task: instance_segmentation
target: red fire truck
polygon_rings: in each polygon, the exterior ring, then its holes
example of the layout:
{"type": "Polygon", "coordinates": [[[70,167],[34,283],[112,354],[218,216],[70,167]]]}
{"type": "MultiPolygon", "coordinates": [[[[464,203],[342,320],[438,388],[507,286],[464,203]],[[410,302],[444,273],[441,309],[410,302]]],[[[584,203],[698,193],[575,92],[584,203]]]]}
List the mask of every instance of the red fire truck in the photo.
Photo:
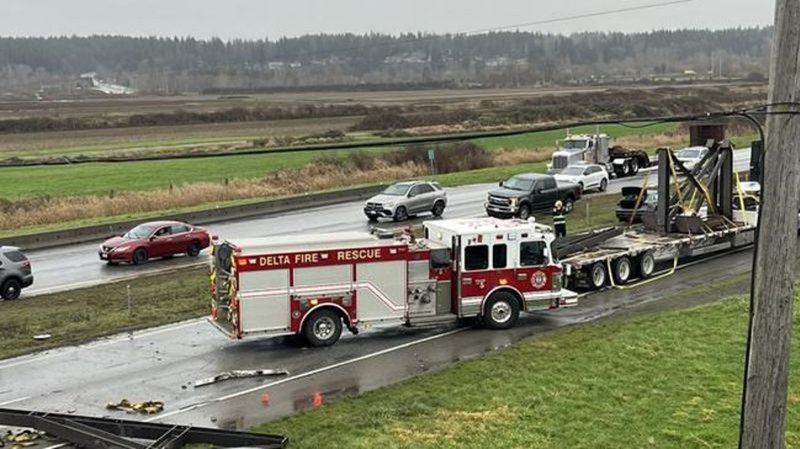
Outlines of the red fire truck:
{"type": "Polygon", "coordinates": [[[487,328],[504,329],[514,325],[520,313],[576,305],[578,296],[562,287],[562,268],[553,258],[551,247],[554,237],[549,227],[530,221],[478,218],[434,221],[424,223],[424,238],[416,239],[408,234],[383,238],[379,235],[354,232],[223,241],[214,243],[210,284],[212,295],[211,322],[231,338],[301,334],[311,346],[326,346],[336,343],[345,327],[355,334],[362,328],[379,323],[414,325],[441,323],[475,316],[487,328]]]}

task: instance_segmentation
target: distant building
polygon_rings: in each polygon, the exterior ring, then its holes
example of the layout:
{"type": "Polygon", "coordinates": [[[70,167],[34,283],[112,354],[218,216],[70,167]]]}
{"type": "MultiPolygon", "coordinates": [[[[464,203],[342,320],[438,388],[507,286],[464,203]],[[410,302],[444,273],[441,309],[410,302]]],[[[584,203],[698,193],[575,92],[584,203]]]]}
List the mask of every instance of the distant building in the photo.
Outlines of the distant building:
{"type": "Polygon", "coordinates": [[[125,86],[106,82],[97,78],[96,72],[81,74],[78,86],[79,88],[97,91],[109,95],[130,95],[135,93],[135,90],[125,86]]]}

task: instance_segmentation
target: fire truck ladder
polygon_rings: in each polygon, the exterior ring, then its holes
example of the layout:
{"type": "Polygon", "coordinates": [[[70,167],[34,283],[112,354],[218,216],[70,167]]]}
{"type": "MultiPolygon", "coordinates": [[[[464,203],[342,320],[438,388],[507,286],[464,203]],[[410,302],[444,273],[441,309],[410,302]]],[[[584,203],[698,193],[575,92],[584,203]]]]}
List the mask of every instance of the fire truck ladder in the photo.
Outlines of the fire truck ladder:
{"type": "Polygon", "coordinates": [[[267,449],[284,448],[289,441],[285,436],[165,424],[61,414],[7,409],[0,409],[0,425],[22,427],[41,431],[81,448],[92,449],[176,449],[192,444],[199,444],[225,448],[244,447],[267,449]]]}

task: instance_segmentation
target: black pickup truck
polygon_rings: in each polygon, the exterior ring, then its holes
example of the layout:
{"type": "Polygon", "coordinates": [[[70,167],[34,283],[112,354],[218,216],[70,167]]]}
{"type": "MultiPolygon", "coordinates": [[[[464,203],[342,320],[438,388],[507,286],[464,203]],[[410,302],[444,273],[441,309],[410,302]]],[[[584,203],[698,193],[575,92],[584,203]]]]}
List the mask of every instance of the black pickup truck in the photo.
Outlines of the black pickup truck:
{"type": "Polygon", "coordinates": [[[508,180],[500,183],[500,188],[489,192],[485,208],[488,215],[493,217],[504,218],[518,217],[526,220],[532,212],[551,210],[558,199],[562,201],[566,213],[573,211],[575,201],[581,198],[581,187],[577,184],[563,182],[559,183],[551,175],[530,173],[526,174],[515,175],[508,180]]]}

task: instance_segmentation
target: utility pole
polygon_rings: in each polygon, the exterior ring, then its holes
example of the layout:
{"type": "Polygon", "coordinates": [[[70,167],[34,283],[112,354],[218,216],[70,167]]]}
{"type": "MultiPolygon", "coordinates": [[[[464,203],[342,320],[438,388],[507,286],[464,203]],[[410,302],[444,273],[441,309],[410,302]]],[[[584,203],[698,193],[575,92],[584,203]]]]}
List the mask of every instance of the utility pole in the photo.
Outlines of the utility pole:
{"type": "MultiPolygon", "coordinates": [[[[797,256],[798,207],[800,203],[800,152],[796,149],[800,138],[800,115],[767,115],[767,132],[764,171],[762,178],[761,202],[751,288],[752,305],[745,370],[740,435],[740,449],[782,449],[786,445],[784,440],[793,308],[795,260],[797,256]]],[[[800,15],[800,0],[776,0],[775,21],[771,56],[769,104],[800,101],[800,15]]],[[[799,107],[783,105],[768,108],[773,112],[798,111],[799,107]]]]}

